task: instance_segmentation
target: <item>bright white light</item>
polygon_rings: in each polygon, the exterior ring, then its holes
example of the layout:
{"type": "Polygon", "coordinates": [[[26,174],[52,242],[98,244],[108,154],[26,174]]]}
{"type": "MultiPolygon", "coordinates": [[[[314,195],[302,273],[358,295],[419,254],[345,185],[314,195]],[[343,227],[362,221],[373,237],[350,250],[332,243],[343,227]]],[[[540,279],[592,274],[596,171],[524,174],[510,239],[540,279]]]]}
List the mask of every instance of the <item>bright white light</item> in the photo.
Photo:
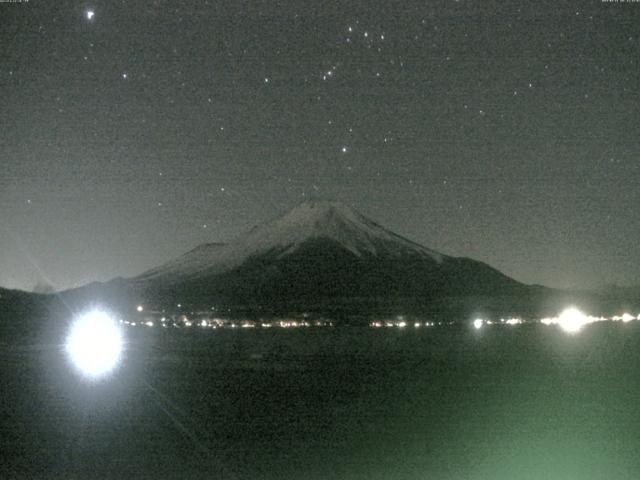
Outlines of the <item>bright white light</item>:
{"type": "Polygon", "coordinates": [[[562,329],[569,333],[576,333],[586,324],[590,322],[587,316],[576,308],[569,308],[564,310],[558,318],[558,323],[562,329]]]}
{"type": "Polygon", "coordinates": [[[632,315],[628,313],[624,313],[622,316],[622,321],[625,323],[629,322],[635,319],[632,315]]]}
{"type": "Polygon", "coordinates": [[[473,323],[473,324],[476,329],[480,329],[483,325],[483,320],[481,319],[475,319],[473,323]]]}
{"type": "Polygon", "coordinates": [[[95,14],[96,13],[92,10],[87,10],[86,13],[86,17],[88,20],[92,20],[95,14]]]}
{"type": "Polygon", "coordinates": [[[121,332],[115,321],[106,313],[101,311],[91,311],[76,320],[66,341],[66,350],[76,367],[85,374],[92,377],[98,377],[112,370],[120,359],[122,348],[122,339],[121,332]]]}
{"type": "Polygon", "coordinates": [[[138,305],[136,308],[136,309],[138,312],[142,312],[144,309],[145,308],[141,305],[138,305]]]}

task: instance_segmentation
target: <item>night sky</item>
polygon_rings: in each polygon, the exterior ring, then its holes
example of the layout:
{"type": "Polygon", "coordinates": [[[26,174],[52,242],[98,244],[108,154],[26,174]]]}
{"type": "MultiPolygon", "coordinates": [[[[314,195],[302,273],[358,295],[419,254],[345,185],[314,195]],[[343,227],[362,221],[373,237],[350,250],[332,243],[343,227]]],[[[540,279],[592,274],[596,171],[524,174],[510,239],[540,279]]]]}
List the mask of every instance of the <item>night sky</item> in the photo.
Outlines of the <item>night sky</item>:
{"type": "Polygon", "coordinates": [[[441,252],[482,260],[523,282],[569,287],[640,283],[640,158],[640,35],[640,3],[570,2],[415,1],[277,2],[96,1],[90,2],[34,0],[0,4],[0,286],[28,289],[48,282],[59,289],[142,272],[205,242],[226,241],[312,197],[342,201],[398,233],[441,252]]]}

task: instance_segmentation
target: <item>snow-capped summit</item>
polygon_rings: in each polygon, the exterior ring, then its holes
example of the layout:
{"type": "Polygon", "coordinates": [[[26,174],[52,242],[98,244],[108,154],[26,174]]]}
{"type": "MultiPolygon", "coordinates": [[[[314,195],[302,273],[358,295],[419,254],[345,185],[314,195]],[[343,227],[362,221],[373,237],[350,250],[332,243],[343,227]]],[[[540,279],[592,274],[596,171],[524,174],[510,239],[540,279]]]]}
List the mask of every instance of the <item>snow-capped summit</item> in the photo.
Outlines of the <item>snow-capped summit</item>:
{"type": "Polygon", "coordinates": [[[383,255],[387,257],[418,256],[427,258],[439,263],[443,261],[444,255],[410,241],[384,228],[342,203],[331,201],[308,201],[299,205],[277,219],[255,227],[228,244],[207,244],[199,246],[184,255],[161,266],[146,272],[135,279],[142,281],[157,280],[174,283],[184,280],[223,273],[241,265],[249,259],[264,254],[276,254],[278,259],[293,253],[306,243],[313,240],[331,241],[357,257],[383,255]]]}
{"type": "Polygon", "coordinates": [[[308,201],[299,205],[281,217],[271,222],[255,228],[249,232],[244,241],[247,247],[260,250],[285,247],[283,254],[290,253],[299,247],[301,243],[314,238],[320,238],[334,241],[357,256],[367,253],[375,255],[381,253],[397,255],[411,251],[429,256],[437,261],[442,261],[442,255],[403,238],[384,228],[342,203],[330,201],[308,201]]]}

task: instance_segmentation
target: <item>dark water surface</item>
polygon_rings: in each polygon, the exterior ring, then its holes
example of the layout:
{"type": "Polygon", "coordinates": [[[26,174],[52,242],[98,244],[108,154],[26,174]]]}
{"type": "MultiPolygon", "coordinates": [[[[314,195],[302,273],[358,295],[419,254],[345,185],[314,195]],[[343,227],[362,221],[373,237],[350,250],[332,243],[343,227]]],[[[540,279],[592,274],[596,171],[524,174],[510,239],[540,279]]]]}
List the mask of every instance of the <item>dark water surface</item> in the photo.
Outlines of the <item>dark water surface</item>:
{"type": "Polygon", "coordinates": [[[129,330],[126,354],[118,369],[107,378],[93,383],[76,375],[58,345],[50,344],[29,345],[6,341],[0,349],[2,478],[122,479],[126,478],[321,479],[546,479],[640,479],[640,324],[597,324],[572,337],[555,328],[539,326],[487,327],[477,331],[457,326],[414,330],[351,328],[190,331],[129,330]]]}

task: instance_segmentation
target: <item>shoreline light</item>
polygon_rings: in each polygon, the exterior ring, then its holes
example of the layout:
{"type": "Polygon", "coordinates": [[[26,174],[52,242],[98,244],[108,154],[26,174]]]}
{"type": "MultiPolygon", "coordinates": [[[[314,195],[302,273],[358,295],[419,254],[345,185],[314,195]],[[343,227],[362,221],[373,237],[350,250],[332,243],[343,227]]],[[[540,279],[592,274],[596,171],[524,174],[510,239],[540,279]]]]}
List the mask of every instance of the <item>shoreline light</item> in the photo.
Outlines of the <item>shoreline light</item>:
{"type": "Polygon", "coordinates": [[[88,377],[99,377],[111,371],[119,361],[122,351],[122,338],[121,331],[116,322],[106,312],[95,310],[83,315],[76,320],[71,329],[66,341],[66,350],[76,368],[88,377]]]}
{"type": "Polygon", "coordinates": [[[558,323],[562,329],[569,333],[576,333],[581,330],[583,326],[590,322],[589,318],[577,308],[572,307],[563,311],[558,318],[558,323]]]}
{"type": "Polygon", "coordinates": [[[627,323],[635,319],[632,315],[628,313],[624,313],[621,317],[622,322],[627,323]]]}

